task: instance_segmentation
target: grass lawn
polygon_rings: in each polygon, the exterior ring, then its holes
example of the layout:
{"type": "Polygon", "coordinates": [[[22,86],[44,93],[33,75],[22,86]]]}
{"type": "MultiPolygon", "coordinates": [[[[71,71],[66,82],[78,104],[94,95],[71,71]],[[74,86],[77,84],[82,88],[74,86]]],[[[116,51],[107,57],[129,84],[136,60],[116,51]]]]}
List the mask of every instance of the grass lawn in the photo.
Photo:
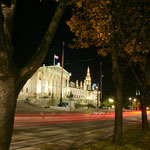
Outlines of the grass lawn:
{"type": "Polygon", "coordinates": [[[141,127],[137,127],[137,128],[131,130],[124,133],[123,135],[123,139],[124,143],[123,146],[120,146],[118,147],[111,143],[112,139],[111,138],[103,140],[102,141],[95,144],[89,145],[86,146],[78,150],[150,150],[150,131],[144,132],[143,133],[141,127]]]}

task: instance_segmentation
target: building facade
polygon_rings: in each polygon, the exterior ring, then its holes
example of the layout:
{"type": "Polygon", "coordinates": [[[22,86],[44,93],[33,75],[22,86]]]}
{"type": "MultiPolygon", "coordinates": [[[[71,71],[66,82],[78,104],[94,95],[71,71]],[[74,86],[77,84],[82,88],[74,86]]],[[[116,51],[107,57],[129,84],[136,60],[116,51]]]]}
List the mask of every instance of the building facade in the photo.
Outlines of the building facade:
{"type": "Polygon", "coordinates": [[[74,83],[71,82],[69,90],[73,95],[73,97],[76,101],[77,103],[82,104],[90,104],[88,103],[95,105],[97,105],[97,98],[98,92],[92,88],[91,81],[90,70],[88,66],[87,70],[87,74],[85,78],[84,82],[80,81],[80,86],[79,84],[79,81],[77,80],[76,79],[76,83],[72,84],[74,83]]]}
{"type": "Polygon", "coordinates": [[[18,99],[41,99],[43,98],[60,99],[61,90],[62,88],[62,98],[66,100],[69,99],[70,94],[72,94],[74,99],[76,103],[85,104],[91,103],[92,104],[96,105],[97,101],[97,91],[93,90],[91,90],[91,82],[90,71],[89,67],[88,67],[86,76],[84,82],[80,81],[80,85],[77,79],[76,82],[77,83],[71,82],[69,84],[71,73],[68,72],[59,65],[55,66],[47,66],[43,65],[43,66],[39,68],[36,72],[26,83],[20,93],[18,97],[18,99]],[[62,79],[62,83],[61,85],[61,81],[62,79]]]}
{"type": "MultiPolygon", "coordinates": [[[[60,98],[61,84],[62,66],[61,68],[58,64],[57,66],[44,66],[39,68],[36,72],[27,82],[24,86],[20,93],[18,97],[18,99],[25,99],[36,98],[36,99],[49,97],[60,98]]],[[[69,73],[64,69],[63,70],[62,87],[62,96],[65,97],[69,94],[69,82],[71,74],[69,73]]]]}

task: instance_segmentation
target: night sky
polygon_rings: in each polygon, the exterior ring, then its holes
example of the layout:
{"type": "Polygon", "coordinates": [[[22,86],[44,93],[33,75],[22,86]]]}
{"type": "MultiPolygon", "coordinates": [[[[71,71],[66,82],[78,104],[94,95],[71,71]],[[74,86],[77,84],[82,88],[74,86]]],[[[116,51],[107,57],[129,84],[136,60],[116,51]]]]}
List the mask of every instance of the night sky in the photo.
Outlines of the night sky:
{"type": "MultiPolygon", "coordinates": [[[[110,57],[103,58],[97,54],[97,49],[93,47],[86,49],[69,49],[68,45],[71,41],[74,35],[69,31],[69,27],[66,25],[66,21],[71,17],[71,10],[68,6],[62,20],[61,21],[55,36],[51,45],[50,46],[49,51],[43,63],[46,65],[53,65],[53,59],[54,53],[59,56],[60,59],[55,62],[61,62],[62,41],[65,41],[65,52],[64,67],[67,71],[72,73],[71,81],[75,81],[77,79],[82,82],[85,78],[88,65],[90,69],[92,81],[92,83],[96,83],[99,81],[100,69],[100,63],[102,60],[103,66],[103,76],[104,74],[103,83],[103,89],[104,93],[113,93],[113,86],[111,76],[111,62],[110,57]]],[[[38,47],[45,32],[47,28],[51,18],[53,16],[55,9],[58,4],[52,0],[45,0],[41,3],[37,0],[38,1],[32,0],[18,0],[18,3],[16,11],[14,27],[14,36],[13,41],[15,49],[15,60],[20,67],[23,63],[23,62],[29,59],[29,54],[33,54],[38,47]]],[[[135,94],[135,90],[137,86],[130,72],[126,76],[125,86],[125,90],[130,94],[135,94]],[[130,84],[129,88],[126,87],[130,84]]]]}

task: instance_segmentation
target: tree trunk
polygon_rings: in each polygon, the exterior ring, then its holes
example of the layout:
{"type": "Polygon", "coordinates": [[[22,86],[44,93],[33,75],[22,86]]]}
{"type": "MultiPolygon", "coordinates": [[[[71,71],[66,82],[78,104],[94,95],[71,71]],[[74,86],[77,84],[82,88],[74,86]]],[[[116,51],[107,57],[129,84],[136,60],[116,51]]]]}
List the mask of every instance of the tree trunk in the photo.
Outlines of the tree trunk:
{"type": "MultiPolygon", "coordinates": [[[[21,89],[25,83],[34,73],[40,66],[42,63],[45,57],[53,38],[55,34],[56,30],[63,15],[66,7],[69,0],[61,0],[56,10],[46,33],[39,47],[33,56],[31,54],[30,60],[26,62],[25,63],[22,68],[17,68],[14,61],[14,56],[13,54],[14,50],[11,39],[5,32],[8,31],[6,26],[4,22],[8,19],[8,18],[13,20],[13,17],[9,18],[7,15],[13,16],[13,11],[7,11],[5,12],[10,12],[5,15],[4,15],[2,10],[1,1],[0,2],[0,150],[9,150],[13,128],[15,109],[16,107],[17,97],[21,89]]],[[[16,1],[12,1],[13,4],[16,1]]],[[[13,23],[9,26],[13,25],[13,23]]]]}
{"type": "Polygon", "coordinates": [[[15,94],[15,84],[14,79],[9,77],[10,78],[4,79],[0,79],[0,150],[9,150],[13,128],[14,117],[16,104],[16,100],[17,98],[15,94]]]}
{"type": "Polygon", "coordinates": [[[122,145],[122,82],[119,78],[118,80],[119,80],[116,84],[114,81],[115,85],[115,96],[116,94],[115,99],[115,119],[114,134],[114,139],[113,139],[115,144],[118,145],[122,145]]]}
{"type": "Polygon", "coordinates": [[[141,104],[141,110],[142,114],[141,112],[142,122],[142,130],[144,131],[149,129],[148,124],[147,118],[146,105],[145,103],[146,99],[146,89],[147,87],[150,74],[150,57],[148,54],[146,57],[146,62],[145,71],[144,75],[143,80],[140,80],[138,76],[132,66],[130,66],[131,70],[137,81],[141,90],[141,98],[140,96],[141,100],[140,98],[141,104]]]}
{"type": "Polygon", "coordinates": [[[150,74],[150,54],[147,54],[146,59],[145,74],[144,79],[141,86],[141,104],[142,118],[142,130],[145,131],[143,130],[148,130],[148,125],[147,116],[146,107],[145,100],[146,102],[147,87],[148,81],[150,74]]]}
{"type": "Polygon", "coordinates": [[[141,91],[141,110],[142,124],[142,130],[145,131],[149,129],[148,126],[147,115],[145,102],[146,98],[145,88],[143,87],[141,91]]]}
{"type": "Polygon", "coordinates": [[[113,45],[112,50],[112,55],[111,53],[112,59],[112,77],[115,88],[115,120],[114,131],[114,135],[113,140],[114,144],[118,145],[122,145],[122,109],[123,105],[122,107],[123,102],[122,97],[122,93],[123,77],[120,71],[119,67],[118,56],[117,49],[115,44],[111,44],[113,45]]]}

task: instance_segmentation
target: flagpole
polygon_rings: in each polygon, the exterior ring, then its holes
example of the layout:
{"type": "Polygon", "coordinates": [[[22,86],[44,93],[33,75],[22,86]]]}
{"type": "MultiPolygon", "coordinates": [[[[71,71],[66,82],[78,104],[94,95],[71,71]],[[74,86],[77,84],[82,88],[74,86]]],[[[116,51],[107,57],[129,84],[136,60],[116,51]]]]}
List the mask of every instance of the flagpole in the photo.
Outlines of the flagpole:
{"type": "Polygon", "coordinates": [[[63,81],[63,72],[64,58],[64,48],[65,42],[63,41],[62,54],[62,66],[61,79],[61,83],[60,96],[60,102],[59,106],[62,106],[62,95],[63,81]]]}
{"type": "Polygon", "coordinates": [[[55,55],[54,53],[54,59],[53,64],[55,67],[55,55]]]}

